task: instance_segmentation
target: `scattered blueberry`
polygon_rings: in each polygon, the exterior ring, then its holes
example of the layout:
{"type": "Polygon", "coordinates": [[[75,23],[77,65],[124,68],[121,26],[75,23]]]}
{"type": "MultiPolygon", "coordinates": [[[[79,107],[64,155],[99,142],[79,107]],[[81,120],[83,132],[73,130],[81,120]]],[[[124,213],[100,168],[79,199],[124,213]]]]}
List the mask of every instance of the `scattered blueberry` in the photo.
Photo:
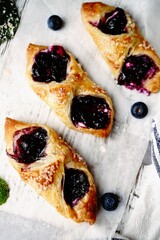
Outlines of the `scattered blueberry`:
{"type": "Polygon", "coordinates": [[[85,128],[102,129],[107,127],[110,122],[110,117],[111,111],[108,104],[104,98],[97,97],[89,95],[79,95],[75,97],[74,97],[72,102],[71,109],[71,117],[73,124],[77,127],[85,128]]]}
{"type": "Polygon", "coordinates": [[[127,32],[126,28],[127,20],[124,10],[120,8],[116,8],[114,11],[104,14],[106,15],[102,18],[101,18],[98,24],[96,23],[90,23],[94,26],[95,26],[103,32],[103,33],[113,35],[117,35],[122,34],[127,32]]]}
{"type": "Polygon", "coordinates": [[[89,182],[86,174],[81,170],[77,169],[69,168],[70,169],[65,169],[65,176],[63,190],[64,194],[64,198],[67,204],[71,206],[72,207],[76,205],[80,199],[82,199],[89,189],[89,182]]]}
{"type": "Polygon", "coordinates": [[[53,15],[49,17],[47,23],[49,28],[56,31],[57,30],[58,30],[62,27],[63,23],[62,19],[58,16],[57,15],[53,15]]]}
{"type": "Polygon", "coordinates": [[[133,104],[131,108],[131,114],[136,118],[140,119],[144,118],[147,114],[148,112],[148,108],[146,104],[142,102],[137,102],[133,104]]]}
{"type": "Polygon", "coordinates": [[[116,194],[110,193],[104,193],[106,194],[102,195],[101,199],[101,203],[103,208],[108,211],[112,211],[116,209],[117,208],[120,201],[119,195],[118,197],[116,194]]]}
{"type": "Polygon", "coordinates": [[[45,155],[44,151],[47,143],[47,131],[44,129],[40,127],[28,127],[30,128],[25,128],[21,130],[15,132],[14,136],[13,137],[13,153],[15,154],[8,154],[18,162],[20,163],[29,164],[34,162],[42,157],[46,156],[45,155]]]}

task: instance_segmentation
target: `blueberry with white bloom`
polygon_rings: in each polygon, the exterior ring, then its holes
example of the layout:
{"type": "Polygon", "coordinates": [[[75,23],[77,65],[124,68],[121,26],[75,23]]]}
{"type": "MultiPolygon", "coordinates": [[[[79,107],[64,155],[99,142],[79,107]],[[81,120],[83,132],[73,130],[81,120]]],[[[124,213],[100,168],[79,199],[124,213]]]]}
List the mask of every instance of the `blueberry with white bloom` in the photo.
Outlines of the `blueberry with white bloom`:
{"type": "Polygon", "coordinates": [[[57,15],[53,15],[49,17],[47,22],[48,26],[50,29],[55,31],[60,29],[62,27],[63,23],[62,19],[57,15]]]}

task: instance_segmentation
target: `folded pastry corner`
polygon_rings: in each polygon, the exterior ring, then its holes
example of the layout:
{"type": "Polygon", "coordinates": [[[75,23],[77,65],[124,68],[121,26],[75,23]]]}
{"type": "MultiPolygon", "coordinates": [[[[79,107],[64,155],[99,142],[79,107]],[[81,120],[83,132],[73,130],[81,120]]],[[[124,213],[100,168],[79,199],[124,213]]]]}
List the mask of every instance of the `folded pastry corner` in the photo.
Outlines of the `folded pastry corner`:
{"type": "Polygon", "coordinates": [[[57,209],[57,211],[67,218],[69,218],[79,223],[84,222],[94,223],[96,219],[97,204],[96,189],[93,178],[87,167],[87,165],[79,155],[51,129],[45,125],[24,123],[10,118],[6,118],[5,127],[5,131],[6,151],[9,158],[10,162],[17,171],[23,181],[29,184],[43,197],[53,206],[57,209]]]}
{"type": "Polygon", "coordinates": [[[113,123],[114,114],[113,105],[111,99],[105,91],[98,86],[88,77],[86,72],[81,67],[72,54],[67,51],[61,45],[53,45],[49,47],[29,44],[27,51],[27,74],[30,85],[36,94],[40,96],[52,109],[56,113],[66,126],[74,130],[92,134],[101,137],[107,137],[111,131],[113,123]]]}
{"type": "Polygon", "coordinates": [[[81,13],[83,22],[87,30],[92,37],[98,49],[107,63],[111,69],[112,73],[116,80],[119,85],[123,85],[130,90],[135,89],[140,92],[145,93],[149,95],[151,92],[155,93],[159,91],[160,87],[160,59],[154,50],[141,34],[136,24],[129,14],[121,8],[117,7],[113,7],[108,5],[101,2],[86,2],[82,4],[81,13]]]}

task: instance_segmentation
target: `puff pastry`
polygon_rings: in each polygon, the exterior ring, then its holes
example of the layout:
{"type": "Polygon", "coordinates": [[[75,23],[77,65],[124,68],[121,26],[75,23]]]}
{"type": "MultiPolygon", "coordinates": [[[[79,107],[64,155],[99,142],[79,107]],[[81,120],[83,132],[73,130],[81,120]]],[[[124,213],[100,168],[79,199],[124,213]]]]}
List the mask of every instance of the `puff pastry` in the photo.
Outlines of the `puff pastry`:
{"type": "Polygon", "coordinates": [[[7,154],[11,163],[19,174],[22,180],[29,184],[64,216],[78,222],[88,222],[93,225],[96,219],[97,200],[96,195],[96,189],[93,178],[87,167],[87,165],[79,155],[51,129],[45,125],[30,124],[7,118],[6,117],[5,128],[5,137],[7,154]]]}
{"type": "Polygon", "coordinates": [[[69,128],[86,133],[89,133],[101,137],[107,137],[111,131],[114,117],[114,112],[111,100],[107,93],[93,82],[75,59],[72,54],[65,50],[62,46],[54,45],[50,47],[34,45],[35,44],[29,44],[27,51],[27,74],[30,85],[36,94],[38,94],[54,111],[59,117],[69,128]]]}
{"type": "Polygon", "coordinates": [[[148,42],[144,38],[141,34],[137,26],[129,14],[122,9],[110,6],[100,2],[87,2],[82,4],[81,12],[83,21],[86,28],[92,37],[100,52],[109,66],[118,84],[123,85],[130,89],[135,89],[141,92],[149,94],[151,92],[155,93],[159,91],[160,87],[160,59],[154,50],[148,42]]]}

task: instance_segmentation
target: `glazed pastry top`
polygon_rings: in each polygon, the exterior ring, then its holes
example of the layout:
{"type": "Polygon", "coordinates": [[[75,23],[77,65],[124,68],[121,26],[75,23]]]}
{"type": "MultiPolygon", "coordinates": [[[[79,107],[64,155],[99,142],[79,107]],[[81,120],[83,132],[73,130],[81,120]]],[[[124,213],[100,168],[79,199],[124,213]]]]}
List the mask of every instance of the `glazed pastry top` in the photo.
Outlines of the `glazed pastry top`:
{"type": "Polygon", "coordinates": [[[112,102],[107,93],[93,82],[75,59],[72,54],[65,50],[62,46],[56,45],[49,47],[41,46],[30,44],[27,50],[27,74],[29,81],[31,87],[54,111],[69,128],[86,133],[89,133],[101,137],[107,137],[111,131],[114,117],[114,112],[112,102]]]}
{"type": "Polygon", "coordinates": [[[83,3],[81,12],[83,21],[86,28],[91,35],[99,50],[107,63],[110,67],[113,74],[116,79],[117,83],[126,87],[130,89],[135,89],[141,92],[148,94],[151,92],[158,92],[160,87],[160,59],[154,50],[148,42],[144,38],[141,34],[137,26],[129,14],[123,10],[124,9],[109,6],[100,2],[92,2],[90,3],[83,3]]]}

